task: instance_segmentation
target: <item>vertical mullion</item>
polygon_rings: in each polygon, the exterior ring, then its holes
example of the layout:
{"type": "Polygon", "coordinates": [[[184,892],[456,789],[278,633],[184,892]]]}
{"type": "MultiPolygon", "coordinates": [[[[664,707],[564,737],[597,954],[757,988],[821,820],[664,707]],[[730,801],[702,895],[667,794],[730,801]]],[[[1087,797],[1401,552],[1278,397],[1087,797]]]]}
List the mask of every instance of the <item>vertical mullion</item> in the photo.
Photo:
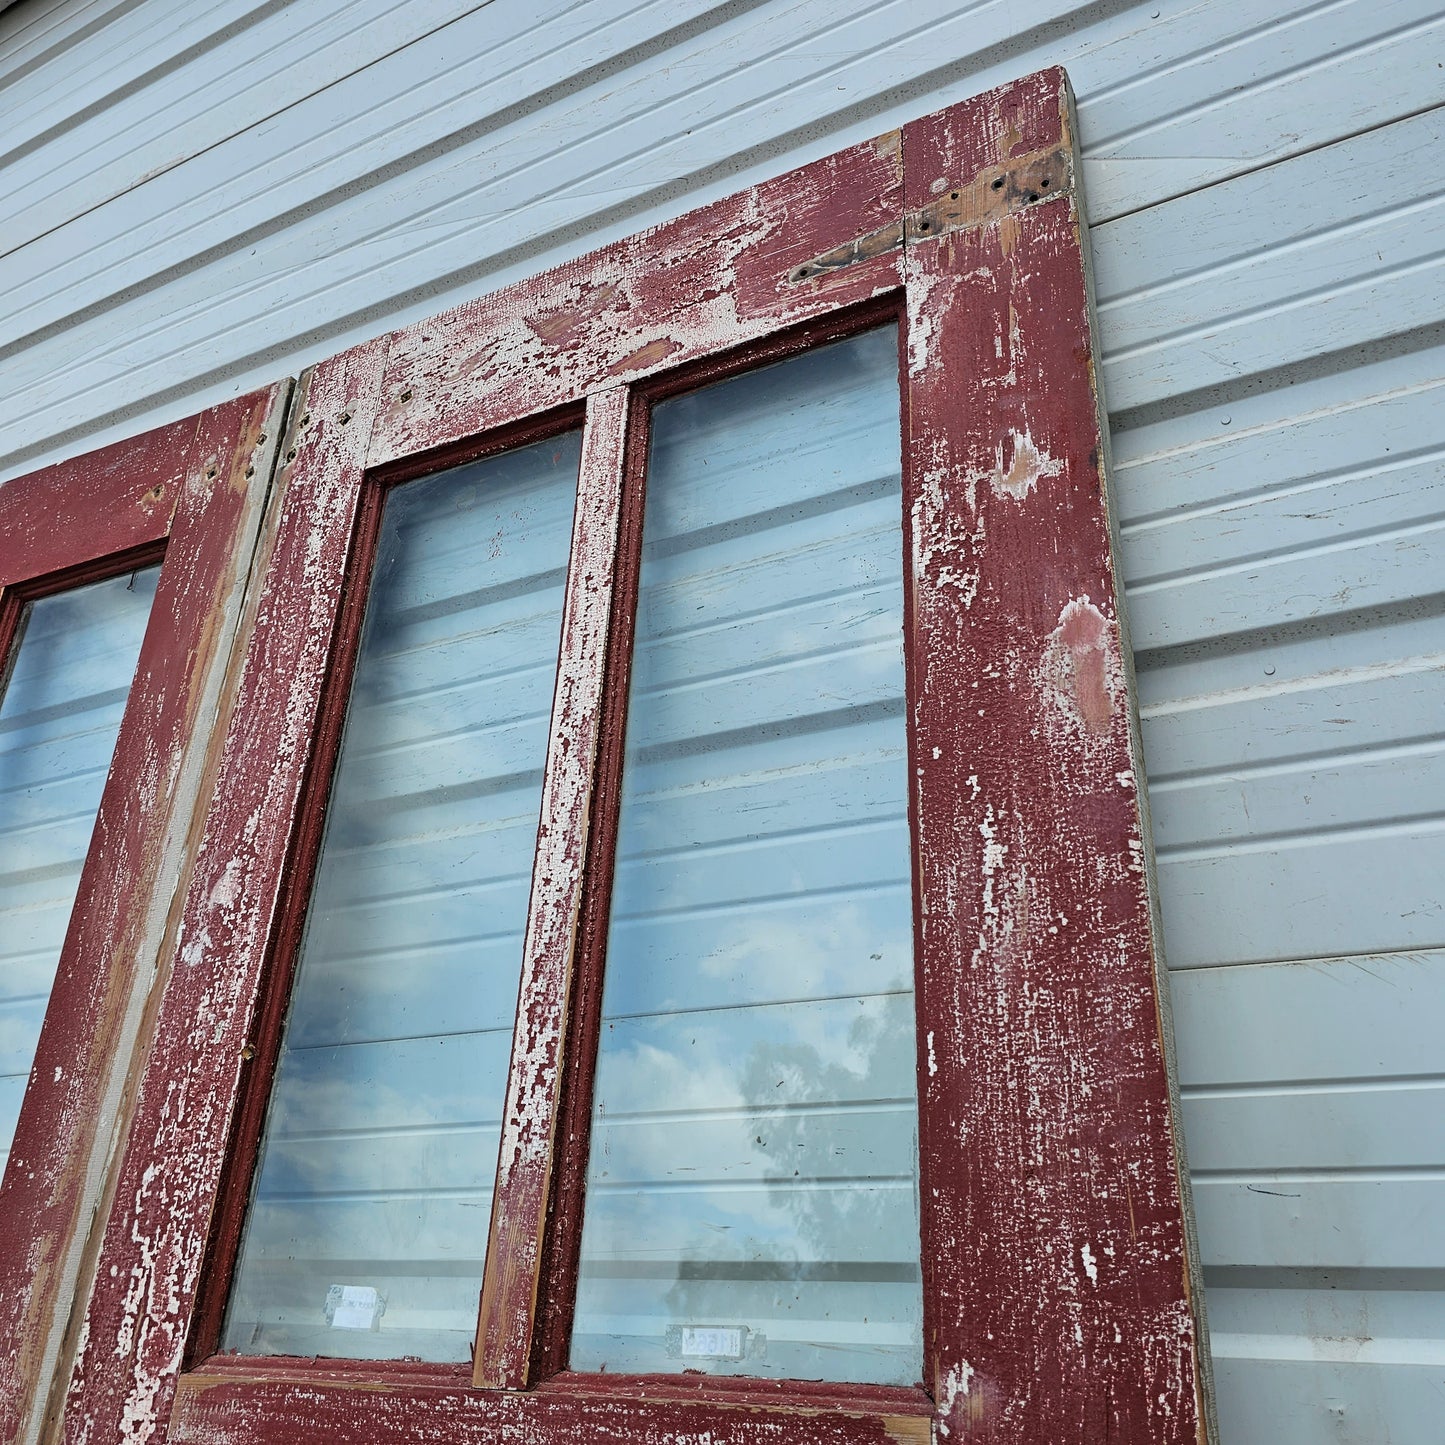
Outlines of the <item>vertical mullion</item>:
{"type": "Polygon", "coordinates": [[[559,654],[518,1001],[474,1359],[474,1384],[495,1388],[523,1388],[528,1384],[557,1124],[602,706],[628,428],[630,389],[620,386],[588,397],[559,654]]]}

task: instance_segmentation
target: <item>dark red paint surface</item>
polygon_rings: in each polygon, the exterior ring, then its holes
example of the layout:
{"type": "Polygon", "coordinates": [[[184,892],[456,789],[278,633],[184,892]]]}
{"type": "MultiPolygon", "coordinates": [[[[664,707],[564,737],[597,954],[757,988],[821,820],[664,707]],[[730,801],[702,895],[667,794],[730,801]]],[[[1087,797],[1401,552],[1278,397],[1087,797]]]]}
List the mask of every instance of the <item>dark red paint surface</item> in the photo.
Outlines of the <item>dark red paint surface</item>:
{"type": "Polygon", "coordinates": [[[1050,70],[323,363],[306,380],[267,544],[266,569],[200,858],[185,897],[176,965],[137,1106],[104,1255],[65,1415],[66,1440],[312,1441],[336,1435],[373,1441],[704,1442],[942,1440],[1180,1442],[1202,1436],[1196,1354],[1136,789],[1137,753],[1117,618],[1076,191],[1038,167],[1071,140],[1063,72],[1050,70]],[[641,1380],[565,1374],[638,556],[648,405],[654,396],[901,313],[910,574],[907,616],[915,833],[926,1377],[919,1391],[693,1378],[641,1380]],[[205,1358],[213,1350],[321,820],[380,484],[477,451],[586,402],[587,433],[537,865],[474,1376],[443,1367],[205,1358]],[[788,273],[863,236],[856,261],[798,281],[788,273]]]}
{"type": "MultiPolygon", "coordinates": [[[[23,599],[165,559],[67,933],[0,1197],[0,1439],[12,1439],[33,1400],[48,1340],[68,1314],[67,1274],[74,1274],[97,1184],[92,1162],[106,1094],[125,1089],[136,1026],[126,1018],[154,969],[175,870],[184,864],[181,832],[196,784],[183,774],[199,769],[211,718],[202,713],[227,658],[259,508],[287,389],[274,386],[114,447],[19,478],[0,488],[0,631],[12,632],[23,599]]],[[[11,639],[0,635],[0,659],[11,639]]]]}

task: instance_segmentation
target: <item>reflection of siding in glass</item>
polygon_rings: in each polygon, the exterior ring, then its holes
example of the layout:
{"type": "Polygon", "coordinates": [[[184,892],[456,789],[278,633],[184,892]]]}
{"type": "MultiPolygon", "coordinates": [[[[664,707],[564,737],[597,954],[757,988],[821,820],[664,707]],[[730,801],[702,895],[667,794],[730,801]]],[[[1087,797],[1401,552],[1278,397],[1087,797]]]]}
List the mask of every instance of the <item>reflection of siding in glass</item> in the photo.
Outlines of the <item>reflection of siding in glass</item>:
{"type": "Polygon", "coordinates": [[[911,899],[902,643],[902,553],[896,332],[889,327],[659,405],[654,413],[641,584],[572,1360],[574,1369],[712,1372],[908,1384],[922,1376],[911,899]]]}
{"type": "Polygon", "coordinates": [[[0,702],[0,1172],[7,1159],[80,876],[154,595],[159,569],[152,567],[35,601],[28,608],[12,674],[0,702]]]}
{"type": "Polygon", "coordinates": [[[224,1333],[224,1348],[250,1353],[465,1361],[474,1335],[512,1033],[579,458],[579,438],[569,435],[401,487],[387,501],[350,706],[248,1223],[224,1333]]]}

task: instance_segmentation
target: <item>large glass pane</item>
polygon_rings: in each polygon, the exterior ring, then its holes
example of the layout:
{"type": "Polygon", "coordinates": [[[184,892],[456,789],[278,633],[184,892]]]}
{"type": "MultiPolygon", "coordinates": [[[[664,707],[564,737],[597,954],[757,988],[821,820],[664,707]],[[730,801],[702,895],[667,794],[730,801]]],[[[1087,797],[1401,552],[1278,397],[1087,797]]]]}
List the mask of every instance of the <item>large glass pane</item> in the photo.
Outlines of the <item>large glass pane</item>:
{"type": "Polygon", "coordinates": [[[475,1330],[516,1001],[579,460],[579,438],[569,435],[407,485],[388,498],[348,715],[244,1243],[234,1282],[222,1347],[247,1353],[465,1361],[475,1330]]]}
{"type": "Polygon", "coordinates": [[[8,1155],[122,716],[154,597],[159,568],[152,567],[35,601],[28,606],[11,677],[0,701],[0,1173],[8,1155]]]}
{"type": "Polygon", "coordinates": [[[911,899],[902,635],[902,564],[897,336],[889,327],[659,405],[654,413],[637,630],[571,1366],[583,1370],[713,1372],[897,1384],[921,1378],[921,1336],[911,899]]]}

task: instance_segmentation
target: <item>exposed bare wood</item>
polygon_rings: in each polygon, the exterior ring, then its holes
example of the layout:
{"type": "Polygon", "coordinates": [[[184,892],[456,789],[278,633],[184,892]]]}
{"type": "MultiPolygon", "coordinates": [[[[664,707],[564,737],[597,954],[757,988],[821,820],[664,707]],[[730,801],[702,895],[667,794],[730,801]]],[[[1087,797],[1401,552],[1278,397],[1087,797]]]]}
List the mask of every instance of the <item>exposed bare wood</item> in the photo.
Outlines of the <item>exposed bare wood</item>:
{"type": "Polygon", "coordinates": [[[1067,148],[1049,146],[990,166],[960,181],[935,180],[936,199],[906,213],[902,221],[833,248],[793,268],[788,274],[789,283],[803,282],[869,260],[903,246],[905,239],[935,238],[955,230],[987,226],[1008,215],[1072,189],[1076,161],[1067,148]]]}
{"type": "Polygon", "coordinates": [[[787,284],[787,272],[835,240],[843,220],[859,234],[895,223],[901,206],[902,180],[897,133],[890,133],[647,231],[573,262],[396,333],[385,383],[388,404],[380,417],[368,462],[375,466],[470,435],[733,346],[897,286],[898,259],[890,254],[801,288],[787,284]]]}
{"type": "Polygon", "coordinates": [[[68,1440],[291,1441],[342,1432],[389,1440],[875,1441],[958,1436],[1013,1443],[1074,1439],[1181,1445],[1201,1435],[1196,1338],[1185,1273],[1186,1242],[1156,993],[1126,671],[1119,638],[1065,78],[1049,70],[698,212],[331,361],[310,377],[202,858],[186,899],[179,952],[104,1248],[117,1283],[93,1304],[65,1420],[68,1440]],[[604,636],[630,637],[627,571],[637,543],[618,479],[641,488],[641,454],[628,442],[626,384],[682,385],[899,307],[905,282],[905,482],[913,566],[906,614],[915,824],[926,1393],[786,1382],[657,1381],[563,1374],[576,1234],[554,1248],[547,1215],[557,1197],[576,1203],[590,1063],[566,1042],[596,1000],[580,997],[578,951],[605,921],[614,745],[625,709],[626,649],[605,656],[604,636]],[[214,1343],[214,1303],[193,1323],[207,1247],[224,1271],[241,1215],[217,1199],[230,1134],[251,1129],[263,1090],[244,1081],[258,1016],[274,1035],[319,826],[318,796],[341,690],[326,681],[348,622],[348,557],[369,466],[394,479],[494,445],[532,417],[589,399],[587,444],[567,611],[474,1381],[448,1367],[214,1360],[180,1371],[214,1343]],[[258,1006],[269,960],[277,977],[258,1006]]]}

